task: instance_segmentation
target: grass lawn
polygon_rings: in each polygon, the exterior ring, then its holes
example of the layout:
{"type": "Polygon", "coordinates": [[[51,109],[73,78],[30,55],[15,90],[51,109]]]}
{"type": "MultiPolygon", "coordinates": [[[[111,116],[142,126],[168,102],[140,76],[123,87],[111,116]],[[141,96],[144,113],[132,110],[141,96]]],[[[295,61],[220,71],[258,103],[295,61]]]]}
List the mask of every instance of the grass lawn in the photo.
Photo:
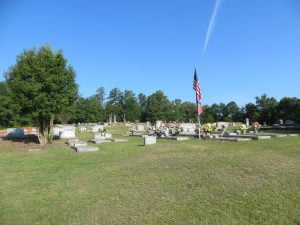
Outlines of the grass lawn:
{"type": "MultiPolygon", "coordinates": [[[[155,145],[142,147],[142,138],[126,137],[130,142],[100,144],[100,153],[77,154],[60,142],[56,142],[39,153],[29,153],[26,144],[0,141],[0,224],[18,225],[23,224],[51,224],[55,225],[64,224],[82,225],[99,224],[222,224],[275,224],[282,225],[300,224],[300,137],[292,137],[237,143],[190,140],[183,142],[161,140],[155,145]]],[[[88,133],[82,139],[88,139],[88,133]]]]}

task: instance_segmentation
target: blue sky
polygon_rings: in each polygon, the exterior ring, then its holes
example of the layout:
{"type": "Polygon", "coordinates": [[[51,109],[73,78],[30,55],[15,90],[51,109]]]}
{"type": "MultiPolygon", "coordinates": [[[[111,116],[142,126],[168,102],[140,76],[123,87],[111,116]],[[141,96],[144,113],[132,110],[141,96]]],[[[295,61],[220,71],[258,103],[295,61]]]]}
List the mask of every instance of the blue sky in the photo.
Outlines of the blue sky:
{"type": "Polygon", "coordinates": [[[195,101],[192,85],[194,64],[196,64],[202,91],[202,103],[207,104],[234,101],[241,105],[254,101],[254,97],[265,93],[278,99],[287,96],[300,97],[300,0],[222,0],[215,19],[215,25],[207,46],[206,53],[202,54],[206,34],[216,0],[97,0],[69,0],[0,0],[0,80],[4,79],[3,74],[16,60],[16,56],[25,49],[49,43],[55,49],[62,49],[68,61],[76,70],[80,93],[86,97],[94,94],[98,87],[104,86],[107,92],[114,87],[133,90],[137,94],[142,92],[148,95],[157,90],[163,90],[171,100],[178,98],[188,101],[195,101]]]}

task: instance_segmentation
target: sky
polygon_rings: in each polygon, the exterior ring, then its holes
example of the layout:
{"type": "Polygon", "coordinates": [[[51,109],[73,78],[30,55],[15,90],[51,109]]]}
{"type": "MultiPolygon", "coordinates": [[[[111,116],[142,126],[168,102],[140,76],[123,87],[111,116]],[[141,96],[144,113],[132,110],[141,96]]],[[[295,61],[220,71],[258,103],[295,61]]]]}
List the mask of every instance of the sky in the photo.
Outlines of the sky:
{"type": "Polygon", "coordinates": [[[196,65],[202,93],[202,104],[225,103],[234,101],[241,105],[254,101],[255,96],[259,96],[265,93],[278,99],[286,96],[293,97],[300,97],[300,0],[152,0],[18,0],[0,0],[0,81],[4,79],[4,74],[8,68],[16,63],[16,58],[23,50],[48,44],[55,50],[62,49],[68,63],[74,67],[80,94],[85,97],[93,95],[99,87],[104,86],[107,93],[115,87],[149,95],[158,90],[162,90],[171,100],[178,98],[184,101],[195,101],[195,94],[192,88],[194,68],[196,65]]]}

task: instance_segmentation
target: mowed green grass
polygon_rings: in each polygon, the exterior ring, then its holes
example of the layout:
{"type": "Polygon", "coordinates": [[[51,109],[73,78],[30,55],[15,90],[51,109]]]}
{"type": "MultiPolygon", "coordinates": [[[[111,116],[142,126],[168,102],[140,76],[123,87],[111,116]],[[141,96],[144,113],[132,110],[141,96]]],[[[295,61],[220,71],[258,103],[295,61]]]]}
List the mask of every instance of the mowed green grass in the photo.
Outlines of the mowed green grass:
{"type": "MultiPolygon", "coordinates": [[[[142,138],[126,137],[130,141],[125,143],[110,143],[100,144],[100,153],[78,154],[63,145],[54,145],[46,148],[40,153],[7,150],[7,145],[0,144],[0,224],[39,224],[85,224],[213,224],[273,224],[283,225],[300,224],[300,137],[290,137],[239,143],[235,143],[191,140],[182,142],[159,140],[156,145],[142,146],[142,138]]],[[[87,133],[84,137],[89,138],[87,133]]]]}

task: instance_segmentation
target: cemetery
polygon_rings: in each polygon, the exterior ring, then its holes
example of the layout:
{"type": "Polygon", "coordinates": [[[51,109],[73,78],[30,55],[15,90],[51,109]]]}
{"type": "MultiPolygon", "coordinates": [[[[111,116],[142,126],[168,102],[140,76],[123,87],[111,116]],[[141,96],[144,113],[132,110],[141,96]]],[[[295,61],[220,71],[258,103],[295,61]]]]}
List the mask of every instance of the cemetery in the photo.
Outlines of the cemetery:
{"type": "MultiPolygon", "coordinates": [[[[82,108],[78,102],[73,105],[85,116],[77,115],[80,119],[63,122],[56,118],[42,117],[31,122],[32,126],[4,126],[0,131],[0,199],[0,223],[11,224],[162,224],[197,224],[204,219],[212,224],[242,224],[293,224],[300,211],[295,193],[299,192],[299,165],[300,127],[298,122],[280,119],[276,121],[266,117],[248,118],[246,112],[241,119],[233,119],[228,116],[212,121],[206,118],[217,117],[217,114],[208,115],[209,105],[203,113],[195,113],[196,104],[191,104],[190,110],[169,118],[170,111],[166,110],[174,106],[159,91],[148,97],[145,115],[147,120],[139,114],[126,121],[126,115],[132,115],[138,109],[119,104],[117,109],[122,109],[122,113],[118,113],[109,101],[105,103],[105,110],[96,119],[92,117],[100,108],[99,100],[87,98],[97,107],[95,111],[85,105],[82,108]],[[151,102],[152,96],[165,98],[166,106],[151,102]],[[151,110],[151,105],[160,106],[151,110]],[[86,120],[87,115],[92,119],[86,120]],[[98,120],[102,115],[103,121],[98,120]],[[152,110],[157,113],[151,115],[152,110]]],[[[235,104],[228,103],[224,110],[224,114],[235,104]]],[[[263,101],[274,101],[262,95],[263,101]]],[[[76,114],[76,110],[69,114],[69,119],[76,114]]],[[[132,95],[130,101],[136,99],[132,95]]],[[[139,110],[144,110],[139,104],[139,110]]],[[[38,113],[44,113],[45,108],[38,113]]],[[[241,115],[241,108],[237,113],[241,115]]]]}
{"type": "MultiPolygon", "coordinates": [[[[144,127],[142,136],[128,135],[132,127],[141,126],[133,123],[129,126],[122,123],[106,125],[107,131],[92,129],[92,125],[86,130],[82,130],[83,124],[56,125],[54,131],[58,136],[51,145],[41,148],[39,144],[26,143],[24,137],[36,129],[24,129],[25,133],[18,131],[14,139],[3,137],[0,143],[0,169],[2,176],[2,199],[8,207],[1,211],[9,215],[19,208],[14,202],[18,199],[25,199],[19,204],[31,206],[25,208],[19,216],[40,223],[47,223],[47,215],[52,214],[51,221],[55,223],[64,220],[64,223],[91,224],[95,221],[101,221],[100,224],[126,223],[123,213],[115,214],[116,210],[122,212],[131,217],[135,215],[137,223],[143,223],[149,207],[155,211],[157,206],[165,208],[160,213],[168,223],[175,219],[183,222],[190,219],[184,215],[178,214],[174,208],[174,203],[181,211],[190,208],[190,204],[202,205],[202,198],[212,202],[218,199],[217,203],[207,205],[200,211],[189,213],[189,217],[199,220],[206,216],[221,223],[223,217],[233,209],[240,210],[241,204],[266,206],[272,203],[275,213],[270,213],[262,217],[249,219],[246,212],[242,212],[237,218],[255,223],[263,223],[270,220],[287,221],[288,218],[279,216],[285,214],[292,218],[297,217],[298,209],[289,204],[296,204],[293,194],[298,182],[296,178],[298,173],[295,167],[300,161],[294,157],[300,146],[299,133],[260,132],[255,134],[251,129],[245,134],[238,134],[237,130],[217,131],[217,126],[209,135],[204,132],[200,141],[197,135],[197,124],[178,124],[178,132],[167,132],[165,128],[174,129],[174,125],[163,124],[164,129],[148,130],[144,127]],[[41,205],[35,203],[46,201],[51,201],[51,205],[43,205],[40,213],[41,205]],[[209,214],[214,209],[220,210],[218,214],[209,214]],[[70,216],[66,217],[60,213],[62,210],[70,216]],[[192,193],[193,198],[188,200],[185,198],[192,193]],[[183,137],[185,141],[173,141],[183,137]],[[87,216],[77,217],[80,212],[87,216]],[[48,185],[47,189],[39,188],[48,185]],[[147,204],[147,208],[139,206],[147,204]],[[36,215],[44,215],[38,219],[36,215]],[[191,127],[196,129],[193,134],[191,127]],[[18,187],[22,185],[22,192],[18,187]],[[244,203],[239,203],[242,198],[244,203]],[[18,191],[18,195],[12,194],[18,191]]],[[[151,223],[160,221],[160,217],[151,217],[151,223]]],[[[259,211],[253,214],[259,216],[259,211]]],[[[155,127],[156,123],[150,124],[155,127]]],[[[7,130],[10,134],[12,129],[7,130]]]]}
{"type": "Polygon", "coordinates": [[[44,1],[4,1],[0,6],[1,23],[0,86],[0,225],[141,225],[145,224],[182,225],[300,225],[300,164],[299,31],[299,7],[286,1],[232,1],[224,0],[202,1],[44,1]],[[198,46],[203,41],[202,52],[198,46]]]}

